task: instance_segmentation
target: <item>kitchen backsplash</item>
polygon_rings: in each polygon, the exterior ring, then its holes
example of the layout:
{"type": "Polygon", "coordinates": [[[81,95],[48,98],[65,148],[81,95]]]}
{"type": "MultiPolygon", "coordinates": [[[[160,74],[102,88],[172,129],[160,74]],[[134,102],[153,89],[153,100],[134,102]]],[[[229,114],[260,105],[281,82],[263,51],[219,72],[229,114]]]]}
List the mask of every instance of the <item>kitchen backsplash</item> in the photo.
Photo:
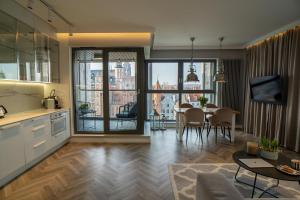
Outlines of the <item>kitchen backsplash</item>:
{"type": "Polygon", "coordinates": [[[0,105],[1,105],[5,106],[8,112],[8,114],[12,114],[25,111],[42,108],[41,107],[41,101],[44,96],[44,84],[27,83],[5,82],[0,82],[0,105]]]}

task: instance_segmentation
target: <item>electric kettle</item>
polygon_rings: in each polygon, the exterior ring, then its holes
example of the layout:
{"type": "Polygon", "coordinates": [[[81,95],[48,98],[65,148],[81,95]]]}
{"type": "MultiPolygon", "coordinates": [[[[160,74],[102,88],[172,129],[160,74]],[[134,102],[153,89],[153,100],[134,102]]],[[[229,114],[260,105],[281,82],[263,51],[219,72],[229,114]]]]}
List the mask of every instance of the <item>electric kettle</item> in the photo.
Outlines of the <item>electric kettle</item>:
{"type": "Polygon", "coordinates": [[[4,118],[5,114],[7,114],[7,112],[6,108],[2,105],[0,105],[0,118],[4,118]]]}

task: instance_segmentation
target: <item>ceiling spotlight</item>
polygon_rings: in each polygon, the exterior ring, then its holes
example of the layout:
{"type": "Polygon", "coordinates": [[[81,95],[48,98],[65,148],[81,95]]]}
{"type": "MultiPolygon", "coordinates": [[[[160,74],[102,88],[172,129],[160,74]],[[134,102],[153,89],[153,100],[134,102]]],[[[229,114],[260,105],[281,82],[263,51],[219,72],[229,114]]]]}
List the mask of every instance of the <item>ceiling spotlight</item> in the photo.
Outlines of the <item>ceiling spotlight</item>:
{"type": "Polygon", "coordinates": [[[69,25],[69,36],[73,36],[73,26],[69,25]]]}
{"type": "Polygon", "coordinates": [[[33,2],[34,4],[33,0],[28,0],[27,3],[27,8],[32,10],[33,8],[33,2]]]}
{"type": "Polygon", "coordinates": [[[48,22],[51,23],[52,23],[53,19],[52,21],[53,18],[51,9],[48,8],[48,22]]]}

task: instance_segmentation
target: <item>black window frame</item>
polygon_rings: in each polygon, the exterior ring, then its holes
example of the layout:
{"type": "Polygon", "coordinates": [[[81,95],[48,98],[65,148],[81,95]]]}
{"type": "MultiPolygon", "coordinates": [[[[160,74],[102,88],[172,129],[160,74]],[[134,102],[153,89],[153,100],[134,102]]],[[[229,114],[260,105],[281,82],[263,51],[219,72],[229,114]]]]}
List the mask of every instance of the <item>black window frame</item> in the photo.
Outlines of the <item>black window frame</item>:
{"type": "MultiPolygon", "coordinates": [[[[189,62],[190,62],[190,59],[147,59],[149,60],[145,60],[145,83],[144,81],[145,86],[144,97],[145,101],[144,109],[145,107],[144,118],[145,120],[149,120],[147,116],[148,114],[147,106],[148,100],[148,94],[163,93],[174,94],[178,94],[179,96],[179,106],[182,102],[182,94],[214,94],[215,96],[214,101],[216,101],[216,84],[217,83],[213,82],[213,89],[211,90],[184,90],[183,87],[183,83],[185,79],[184,74],[184,63],[189,62]],[[175,63],[177,62],[178,64],[178,69],[177,86],[178,90],[157,90],[149,89],[148,82],[149,84],[149,63],[175,63]]],[[[214,63],[213,69],[213,73],[216,73],[217,65],[217,58],[215,59],[209,59],[202,58],[198,59],[194,59],[193,62],[209,62],[214,63]]],[[[176,120],[167,120],[171,122],[176,120]]]]}

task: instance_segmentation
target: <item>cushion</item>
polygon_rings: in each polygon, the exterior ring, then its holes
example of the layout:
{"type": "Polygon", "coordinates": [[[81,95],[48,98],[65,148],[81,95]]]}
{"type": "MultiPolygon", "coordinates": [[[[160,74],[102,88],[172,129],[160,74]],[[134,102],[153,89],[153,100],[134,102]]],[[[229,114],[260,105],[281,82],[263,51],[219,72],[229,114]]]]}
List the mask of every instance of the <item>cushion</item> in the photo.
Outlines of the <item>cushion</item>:
{"type": "Polygon", "coordinates": [[[226,179],[223,175],[216,173],[201,173],[197,175],[196,194],[196,200],[239,200],[244,199],[240,192],[235,188],[233,184],[226,179]]]}

